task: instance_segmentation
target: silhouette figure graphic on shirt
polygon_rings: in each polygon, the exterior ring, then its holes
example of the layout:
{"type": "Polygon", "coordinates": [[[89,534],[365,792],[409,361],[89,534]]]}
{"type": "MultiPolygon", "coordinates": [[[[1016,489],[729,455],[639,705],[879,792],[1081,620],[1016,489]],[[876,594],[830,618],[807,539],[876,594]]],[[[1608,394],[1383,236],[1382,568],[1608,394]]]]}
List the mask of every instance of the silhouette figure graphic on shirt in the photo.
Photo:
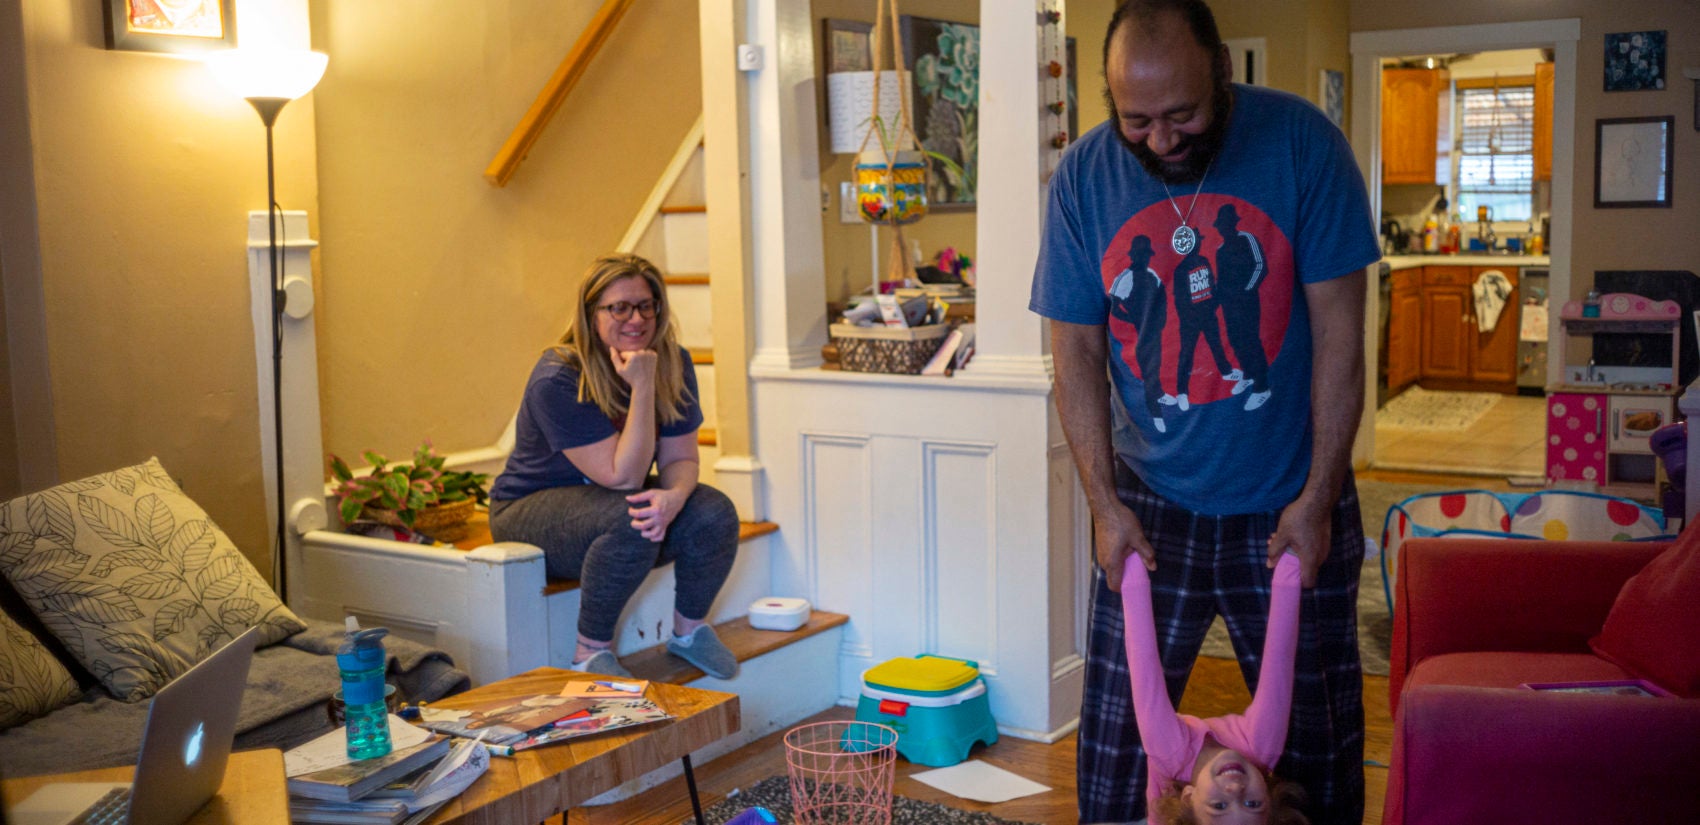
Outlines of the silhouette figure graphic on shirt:
{"type": "Polygon", "coordinates": [[[1196,245],[1181,261],[1174,272],[1175,306],[1179,322],[1180,344],[1175,404],[1183,411],[1189,409],[1188,391],[1197,339],[1202,334],[1224,380],[1238,382],[1243,376],[1230,363],[1223,346],[1217,314],[1219,280],[1210,263],[1196,245]]]}
{"type": "Polygon", "coordinates": [[[1223,204],[1213,224],[1224,240],[1216,252],[1216,270],[1219,280],[1218,298],[1229,344],[1242,369],[1225,375],[1226,379],[1236,381],[1231,394],[1238,395],[1249,389],[1253,390],[1244,407],[1248,411],[1262,406],[1271,394],[1268,382],[1268,361],[1260,338],[1261,308],[1258,288],[1268,269],[1261,245],[1252,233],[1238,230],[1239,218],[1233,204],[1223,204]]]}
{"type": "Polygon", "coordinates": [[[1167,304],[1165,287],[1159,276],[1149,265],[1154,254],[1151,240],[1146,235],[1136,235],[1129,244],[1129,265],[1112,282],[1110,290],[1112,300],[1110,310],[1115,317],[1134,326],[1136,333],[1135,355],[1144,389],[1146,407],[1158,432],[1167,432],[1160,405],[1174,403],[1174,397],[1163,392],[1161,384],[1162,334],[1167,322],[1167,304]]]}

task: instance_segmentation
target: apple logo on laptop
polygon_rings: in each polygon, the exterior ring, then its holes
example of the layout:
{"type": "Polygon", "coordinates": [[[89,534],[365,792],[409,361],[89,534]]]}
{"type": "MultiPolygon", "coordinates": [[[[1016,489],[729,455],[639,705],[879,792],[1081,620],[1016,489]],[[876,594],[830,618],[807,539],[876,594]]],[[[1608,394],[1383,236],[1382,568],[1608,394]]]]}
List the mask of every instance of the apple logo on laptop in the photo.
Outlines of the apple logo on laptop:
{"type": "Polygon", "coordinates": [[[194,767],[202,755],[202,745],[204,737],[204,723],[197,722],[186,743],[184,751],[184,764],[190,767],[194,767]]]}

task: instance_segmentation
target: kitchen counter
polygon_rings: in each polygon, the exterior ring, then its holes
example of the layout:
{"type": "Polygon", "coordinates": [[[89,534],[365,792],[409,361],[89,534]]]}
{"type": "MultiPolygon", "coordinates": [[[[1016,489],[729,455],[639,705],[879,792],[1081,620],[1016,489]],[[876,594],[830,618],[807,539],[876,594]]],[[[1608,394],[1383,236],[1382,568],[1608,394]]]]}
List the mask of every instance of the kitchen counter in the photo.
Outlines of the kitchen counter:
{"type": "Polygon", "coordinates": [[[1452,265],[1473,266],[1544,267],[1550,265],[1550,257],[1545,255],[1524,255],[1475,253],[1446,255],[1441,254],[1403,255],[1385,256],[1382,260],[1389,265],[1391,271],[1433,265],[1439,266],[1452,265]]]}

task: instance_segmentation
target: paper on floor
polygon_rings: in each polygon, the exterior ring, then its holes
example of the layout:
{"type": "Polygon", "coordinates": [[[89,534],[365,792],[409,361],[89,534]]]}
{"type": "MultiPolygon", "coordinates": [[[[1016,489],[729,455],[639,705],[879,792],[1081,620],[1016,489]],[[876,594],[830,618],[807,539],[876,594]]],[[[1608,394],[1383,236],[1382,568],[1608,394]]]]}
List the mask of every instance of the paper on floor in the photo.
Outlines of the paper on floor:
{"type": "Polygon", "coordinates": [[[998,803],[1051,790],[1051,788],[979,760],[969,760],[956,765],[913,774],[911,778],[959,797],[989,803],[998,803]]]}

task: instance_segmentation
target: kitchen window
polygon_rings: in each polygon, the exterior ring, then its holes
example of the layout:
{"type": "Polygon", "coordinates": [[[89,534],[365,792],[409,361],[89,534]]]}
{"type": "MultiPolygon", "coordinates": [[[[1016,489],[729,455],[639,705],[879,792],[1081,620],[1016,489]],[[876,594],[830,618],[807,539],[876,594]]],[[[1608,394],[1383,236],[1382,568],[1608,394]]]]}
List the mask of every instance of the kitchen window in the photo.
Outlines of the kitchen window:
{"type": "Polygon", "coordinates": [[[1531,219],[1534,190],[1533,149],[1534,91],[1532,85],[1500,85],[1498,80],[1488,79],[1480,81],[1459,81],[1457,90],[1458,116],[1457,194],[1458,212],[1465,221],[1475,220],[1480,206],[1489,206],[1494,221],[1527,221],[1531,219]]]}

